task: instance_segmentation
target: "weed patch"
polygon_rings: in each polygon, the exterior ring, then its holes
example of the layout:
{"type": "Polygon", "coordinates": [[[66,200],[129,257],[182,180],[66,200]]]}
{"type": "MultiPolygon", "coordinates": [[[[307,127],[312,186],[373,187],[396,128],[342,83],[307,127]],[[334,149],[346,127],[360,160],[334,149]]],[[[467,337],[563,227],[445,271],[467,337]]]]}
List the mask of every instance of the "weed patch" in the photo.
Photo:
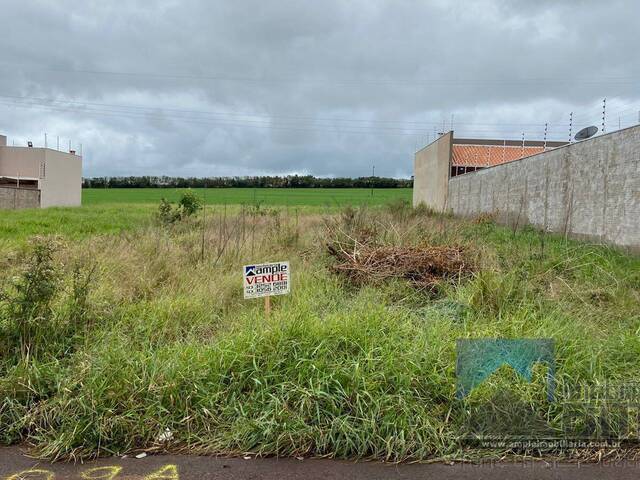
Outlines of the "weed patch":
{"type": "MultiPolygon", "coordinates": [[[[555,342],[555,377],[559,393],[570,383],[596,384],[633,381],[640,375],[640,260],[607,247],[584,244],[530,230],[513,231],[488,222],[465,221],[399,203],[385,208],[366,207],[302,212],[281,208],[210,208],[196,221],[177,222],[169,228],[153,223],[153,208],[133,212],[144,217],[135,228],[122,220],[107,229],[115,210],[96,206],[78,213],[76,238],[60,220],[61,210],[32,212],[50,230],[56,222],[69,239],[65,244],[0,244],[5,279],[0,307],[0,443],[28,443],[46,458],[80,458],[147,450],[218,454],[317,455],[346,458],[406,459],[467,458],[475,454],[461,443],[468,416],[487,404],[505,415],[495,417],[493,409],[480,417],[482,427],[507,424],[531,411],[557,431],[562,414],[562,402],[549,403],[544,393],[544,372],[534,372],[532,384],[521,380],[509,369],[499,369],[465,400],[456,399],[456,340],[479,338],[550,338],[555,342]],[[272,298],[271,318],[266,322],[261,302],[242,299],[241,265],[276,260],[291,261],[292,295],[272,298]],[[91,214],[100,228],[91,235],[91,214]],[[437,295],[422,294],[436,285],[437,295]],[[169,429],[171,439],[158,440],[169,429]]],[[[581,408],[582,422],[597,422],[597,412],[581,408]]]]}

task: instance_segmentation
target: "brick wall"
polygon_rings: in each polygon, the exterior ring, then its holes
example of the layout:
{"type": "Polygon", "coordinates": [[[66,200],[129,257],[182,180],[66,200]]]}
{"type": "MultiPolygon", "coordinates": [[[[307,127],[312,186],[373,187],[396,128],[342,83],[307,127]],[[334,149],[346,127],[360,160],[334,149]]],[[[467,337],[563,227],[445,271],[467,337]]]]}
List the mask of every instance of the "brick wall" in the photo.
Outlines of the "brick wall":
{"type": "Polygon", "coordinates": [[[40,207],[40,191],[33,189],[27,189],[11,187],[0,187],[0,209],[12,209],[35,208],[40,207]]]}

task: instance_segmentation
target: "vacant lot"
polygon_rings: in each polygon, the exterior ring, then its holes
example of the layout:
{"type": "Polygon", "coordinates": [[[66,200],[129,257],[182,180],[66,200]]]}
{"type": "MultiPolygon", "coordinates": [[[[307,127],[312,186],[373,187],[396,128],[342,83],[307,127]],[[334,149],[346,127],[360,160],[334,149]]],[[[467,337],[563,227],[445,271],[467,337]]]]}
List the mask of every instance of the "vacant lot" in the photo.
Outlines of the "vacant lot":
{"type": "MultiPolygon", "coordinates": [[[[395,189],[367,189],[347,188],[343,189],[297,188],[214,188],[210,189],[193,189],[196,194],[206,199],[207,204],[255,204],[288,206],[326,206],[330,207],[352,205],[380,205],[395,199],[411,199],[412,189],[401,188],[395,189]]],[[[167,189],[150,188],[146,189],[83,189],[83,205],[89,205],[115,203],[151,203],[156,204],[164,197],[171,201],[176,201],[186,189],[167,189]]]]}
{"type": "MultiPolygon", "coordinates": [[[[19,232],[0,246],[2,275],[0,310],[0,444],[30,442],[40,454],[53,458],[120,454],[143,449],[189,452],[368,457],[393,460],[466,457],[474,454],[461,439],[470,411],[508,389],[514,397],[496,407],[506,425],[521,420],[523,405],[559,430],[563,416],[563,397],[550,403],[545,396],[545,368],[536,368],[530,384],[504,368],[466,400],[456,399],[456,340],[462,338],[553,338],[556,343],[556,381],[559,396],[567,384],[635,381],[640,375],[640,260],[606,247],[573,242],[527,229],[515,232],[493,224],[489,218],[467,221],[429,214],[398,202],[382,207],[333,210],[258,206],[208,209],[207,214],[162,227],[153,220],[154,207],[101,207],[1,213],[2,228],[19,232]],[[271,319],[265,319],[262,302],[242,299],[241,268],[244,263],[290,259],[293,279],[291,295],[274,298],[271,319]],[[36,233],[40,224],[63,236],[25,241],[22,230],[36,233]],[[93,223],[97,231],[73,231],[93,223]]],[[[583,422],[599,421],[598,412],[584,408],[578,413],[583,422]]],[[[623,423],[611,422],[613,431],[622,433],[623,423]]]]}

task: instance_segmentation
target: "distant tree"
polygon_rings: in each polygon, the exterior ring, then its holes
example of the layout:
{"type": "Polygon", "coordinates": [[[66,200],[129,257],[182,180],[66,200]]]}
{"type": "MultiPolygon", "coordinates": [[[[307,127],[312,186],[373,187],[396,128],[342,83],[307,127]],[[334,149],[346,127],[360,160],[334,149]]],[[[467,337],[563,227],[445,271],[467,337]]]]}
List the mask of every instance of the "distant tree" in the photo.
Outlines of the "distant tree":
{"type": "Polygon", "coordinates": [[[381,177],[366,177],[350,178],[346,177],[324,178],[315,177],[310,175],[292,175],[286,176],[207,177],[209,178],[154,176],[104,177],[83,178],[82,188],[201,188],[205,186],[212,188],[410,188],[414,185],[412,179],[400,179],[381,177]]]}

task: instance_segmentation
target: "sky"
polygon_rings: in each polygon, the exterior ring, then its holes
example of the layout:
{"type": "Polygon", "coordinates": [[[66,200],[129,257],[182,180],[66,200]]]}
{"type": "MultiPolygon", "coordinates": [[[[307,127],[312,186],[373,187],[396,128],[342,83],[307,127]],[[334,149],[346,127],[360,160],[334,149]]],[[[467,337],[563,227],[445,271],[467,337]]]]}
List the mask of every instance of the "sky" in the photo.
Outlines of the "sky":
{"type": "Polygon", "coordinates": [[[45,144],[52,148],[83,150],[83,176],[169,175],[174,176],[226,176],[302,174],[321,176],[368,176],[410,177],[415,151],[433,140],[439,132],[453,130],[458,138],[543,139],[547,123],[548,140],[568,140],[570,111],[573,115],[572,133],[589,124],[601,128],[603,101],[606,97],[606,132],[640,122],[640,56],[638,52],[638,0],[581,1],[521,0],[434,1],[376,0],[152,0],[120,2],[99,0],[2,0],[0,20],[0,132],[8,137],[8,145],[45,144]]]}

